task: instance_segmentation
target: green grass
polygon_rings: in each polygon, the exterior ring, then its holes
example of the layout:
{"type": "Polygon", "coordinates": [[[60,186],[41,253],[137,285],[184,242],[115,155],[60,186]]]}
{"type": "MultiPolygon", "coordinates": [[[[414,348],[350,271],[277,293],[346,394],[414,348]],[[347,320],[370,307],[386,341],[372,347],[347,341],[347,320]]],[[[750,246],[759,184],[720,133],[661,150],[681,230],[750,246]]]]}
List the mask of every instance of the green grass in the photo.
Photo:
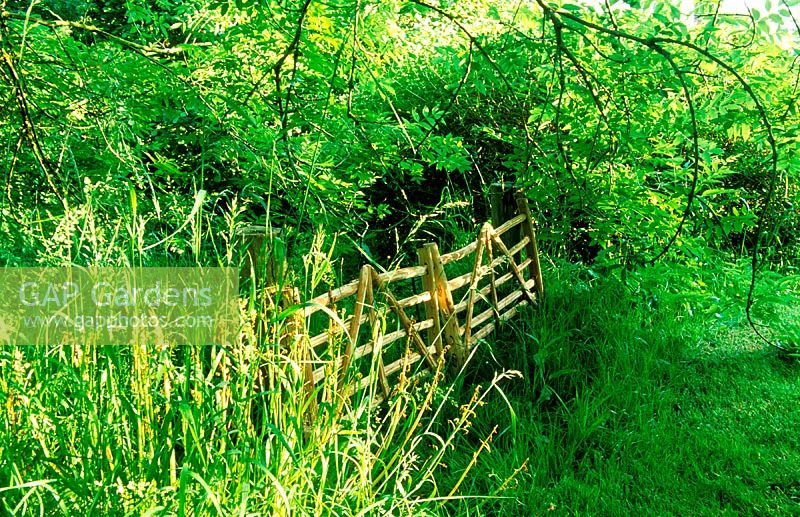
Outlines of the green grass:
{"type": "MultiPolygon", "coordinates": [[[[796,515],[800,510],[800,450],[797,432],[800,427],[800,364],[782,359],[774,349],[755,339],[738,306],[718,307],[731,300],[717,300],[714,295],[745,278],[740,269],[718,267],[696,275],[706,295],[698,296],[698,283],[664,289],[671,280],[692,278],[689,269],[670,273],[666,268],[641,272],[626,286],[615,280],[594,280],[579,268],[558,268],[544,305],[486,346],[482,359],[489,366],[519,367],[527,378],[504,390],[517,415],[514,423],[502,409],[506,398],[491,401],[478,416],[472,430],[479,435],[496,424],[507,431],[498,437],[467,490],[477,493],[489,492],[505,474],[529,459],[514,485],[473,514],[522,515],[570,514],[585,515],[796,515]]],[[[782,307],[772,308],[788,322],[798,316],[782,307]]]]}
{"type": "MultiPolygon", "coordinates": [[[[0,348],[0,513],[11,515],[247,515],[391,515],[790,515],[800,513],[800,404],[800,363],[757,340],[747,327],[742,308],[747,269],[722,262],[702,265],[666,265],[629,272],[624,282],[610,273],[561,263],[550,268],[546,301],[515,319],[481,345],[454,384],[427,377],[405,386],[390,404],[371,411],[362,400],[345,405],[341,413],[322,403],[309,428],[301,396],[302,382],[290,356],[278,356],[279,321],[259,347],[251,334],[236,348],[70,347],[0,348]]],[[[758,290],[762,301],[753,313],[780,337],[796,335],[797,277],[766,274],[758,290]]]]}

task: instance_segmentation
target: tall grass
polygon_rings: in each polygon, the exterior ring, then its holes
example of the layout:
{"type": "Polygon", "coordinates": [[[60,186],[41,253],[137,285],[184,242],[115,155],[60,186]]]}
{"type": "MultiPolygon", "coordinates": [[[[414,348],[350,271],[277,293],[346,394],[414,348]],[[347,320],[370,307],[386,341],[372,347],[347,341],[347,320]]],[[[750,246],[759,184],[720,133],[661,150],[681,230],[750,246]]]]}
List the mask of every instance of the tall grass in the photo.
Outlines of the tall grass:
{"type": "MultiPolygon", "coordinates": [[[[443,485],[439,478],[460,436],[467,431],[484,400],[517,374],[497,373],[484,389],[454,406],[453,384],[443,384],[441,372],[422,378],[403,371],[394,395],[383,407],[372,406],[367,396],[338,401],[333,371],[317,389],[317,407],[305,396],[300,360],[283,341],[291,310],[279,313],[261,292],[250,291],[241,304],[242,326],[236,343],[208,347],[145,343],[114,347],[95,342],[43,347],[0,347],[0,389],[4,403],[0,437],[0,512],[9,515],[372,515],[437,515],[447,513],[446,501],[467,494],[464,489],[495,433],[487,433],[458,478],[443,485]]],[[[178,216],[172,230],[152,234],[155,222],[133,193],[117,221],[90,225],[96,214],[92,201],[76,210],[73,223],[55,225],[56,238],[69,244],[66,254],[43,256],[42,263],[61,264],[108,261],[133,265],[239,265],[234,234],[244,210],[235,199],[222,219],[200,212],[202,193],[197,193],[195,207],[178,216]],[[182,249],[193,250],[190,256],[175,255],[182,249]]],[[[305,275],[315,285],[335,273],[330,253],[322,250],[324,240],[318,240],[306,254],[305,275]]],[[[31,234],[31,243],[47,235],[31,234]]]]}
{"type": "MultiPolygon", "coordinates": [[[[242,326],[236,343],[211,347],[141,344],[115,348],[94,342],[44,347],[0,346],[0,514],[15,515],[525,515],[555,513],[602,515],[665,514],[796,514],[800,509],[800,456],[793,440],[800,422],[796,396],[800,389],[796,365],[760,345],[746,329],[743,312],[747,270],[736,264],[710,261],[706,264],[662,265],[616,275],[611,271],[551,262],[547,272],[547,297],[479,345],[455,379],[404,371],[389,402],[374,408],[364,396],[340,400],[333,370],[316,389],[317,406],[305,396],[300,359],[282,342],[292,309],[277,313],[262,293],[252,292],[241,303],[242,326]]],[[[165,226],[132,195],[114,220],[91,199],[59,220],[32,225],[16,240],[31,247],[23,255],[41,264],[168,265],[239,265],[235,234],[247,206],[231,198],[222,216],[186,207],[171,215],[173,224],[165,226]]],[[[756,316],[786,342],[796,335],[798,278],[767,274],[760,286],[756,316]]],[[[297,284],[312,290],[344,279],[334,257],[333,240],[320,235],[304,249],[295,245],[297,284]]]]}

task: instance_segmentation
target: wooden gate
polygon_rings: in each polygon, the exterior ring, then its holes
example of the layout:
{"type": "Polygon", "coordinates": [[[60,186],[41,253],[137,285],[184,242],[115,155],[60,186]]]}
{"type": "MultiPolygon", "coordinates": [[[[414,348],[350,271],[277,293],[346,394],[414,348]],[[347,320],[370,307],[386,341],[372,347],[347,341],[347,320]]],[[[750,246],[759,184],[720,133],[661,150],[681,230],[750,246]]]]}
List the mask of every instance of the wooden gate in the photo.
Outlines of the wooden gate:
{"type": "Polygon", "coordinates": [[[502,322],[511,318],[524,306],[535,303],[544,294],[534,223],[524,193],[518,190],[515,194],[515,215],[495,228],[489,223],[484,224],[475,241],[458,250],[441,255],[436,243],[427,244],[418,250],[420,264],[379,274],[370,264],[363,266],[357,279],[310,300],[296,317],[306,331],[296,334],[293,353],[302,366],[305,388],[314,406],[323,392],[322,401],[337,404],[370,386],[378,388],[369,394],[376,402],[390,397],[397,377],[425,370],[434,371],[443,365],[454,371],[460,369],[474,344],[494,331],[502,322]],[[335,381],[335,389],[319,390],[320,383],[335,381]],[[308,329],[326,329],[310,336],[308,329]],[[517,242],[509,242],[512,235],[519,235],[517,242]]]}

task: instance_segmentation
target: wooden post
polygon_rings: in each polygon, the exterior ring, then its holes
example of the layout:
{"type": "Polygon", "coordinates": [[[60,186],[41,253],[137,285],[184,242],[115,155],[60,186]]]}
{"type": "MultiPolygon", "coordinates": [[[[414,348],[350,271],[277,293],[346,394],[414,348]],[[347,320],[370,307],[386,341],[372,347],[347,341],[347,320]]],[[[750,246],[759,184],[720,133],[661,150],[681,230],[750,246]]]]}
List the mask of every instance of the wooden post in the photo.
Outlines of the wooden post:
{"type": "Polygon", "coordinates": [[[428,342],[434,344],[438,360],[443,357],[444,347],[442,340],[442,331],[440,319],[440,313],[436,283],[435,269],[432,260],[429,245],[418,249],[419,262],[421,266],[426,266],[426,272],[422,278],[423,288],[431,295],[431,299],[425,304],[427,318],[432,320],[433,324],[428,331],[428,342]]]}
{"type": "MultiPolygon", "coordinates": [[[[496,276],[494,268],[490,268],[490,290],[495,323],[495,328],[499,329],[502,322],[500,318],[500,315],[498,307],[499,303],[496,281],[496,276]]],[[[489,233],[494,230],[490,227],[484,236],[485,240],[485,244],[488,256],[489,264],[494,263],[494,257],[492,241],[489,233]]],[[[513,260],[512,256],[509,260],[513,260]]]]}
{"type": "MultiPolygon", "coordinates": [[[[491,224],[485,223],[480,231],[475,252],[474,266],[472,272],[472,277],[469,285],[468,298],[464,331],[464,346],[468,351],[471,346],[472,319],[475,301],[475,295],[479,279],[479,272],[482,262],[484,247],[488,242],[488,232],[492,229],[491,224]]],[[[490,256],[490,265],[492,260],[490,256]]]]}
{"type": "Polygon", "coordinates": [[[253,287],[250,281],[255,280],[254,288],[279,285],[285,281],[286,261],[286,250],[282,229],[264,226],[252,225],[238,229],[236,233],[239,239],[242,258],[240,273],[240,285],[249,285],[253,287]]]}
{"type": "Polygon", "coordinates": [[[525,215],[526,219],[521,225],[525,235],[530,239],[526,247],[526,252],[531,261],[528,267],[529,271],[529,276],[534,279],[536,294],[540,300],[544,294],[544,289],[539,257],[538,246],[535,231],[535,222],[531,215],[526,196],[524,190],[518,190],[515,194],[516,203],[520,214],[525,215]]]}
{"type": "Polygon", "coordinates": [[[426,252],[429,256],[430,266],[436,294],[438,308],[441,315],[440,324],[442,324],[442,336],[445,344],[449,349],[448,355],[451,362],[450,369],[457,371],[462,367],[467,357],[467,351],[459,335],[459,326],[452,295],[444,269],[440,259],[437,243],[429,243],[425,245],[426,252]]]}
{"type": "Polygon", "coordinates": [[[372,293],[372,278],[373,270],[370,265],[364,265],[361,269],[353,315],[352,315],[348,331],[346,348],[339,367],[338,384],[339,393],[343,400],[347,392],[345,384],[347,370],[349,367],[358,339],[360,327],[360,321],[363,313],[367,292],[372,293]]]}
{"type": "MultiPolygon", "coordinates": [[[[367,290],[365,300],[369,313],[368,315],[371,329],[371,338],[374,345],[376,345],[381,336],[382,328],[378,321],[377,314],[375,309],[374,294],[372,287],[372,278],[370,278],[370,288],[367,290]]],[[[391,391],[390,389],[383,359],[383,349],[378,347],[373,345],[373,354],[377,356],[376,360],[377,362],[379,382],[383,395],[384,399],[388,399],[391,391]]]]}
{"type": "MultiPolygon", "coordinates": [[[[514,196],[513,183],[509,182],[495,182],[490,185],[490,194],[491,224],[496,228],[515,216],[517,211],[517,207],[514,201],[514,196]]],[[[509,249],[520,240],[520,233],[518,227],[510,230],[501,237],[505,245],[509,249]]]]}

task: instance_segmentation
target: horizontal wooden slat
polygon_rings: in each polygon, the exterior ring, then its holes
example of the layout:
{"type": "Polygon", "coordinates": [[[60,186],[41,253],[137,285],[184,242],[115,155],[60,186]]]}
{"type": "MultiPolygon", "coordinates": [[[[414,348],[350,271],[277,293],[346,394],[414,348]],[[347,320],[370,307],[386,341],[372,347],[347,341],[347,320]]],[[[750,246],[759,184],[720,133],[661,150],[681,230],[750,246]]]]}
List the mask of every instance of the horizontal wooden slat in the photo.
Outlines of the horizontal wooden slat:
{"type": "MultiPolygon", "coordinates": [[[[382,340],[382,346],[386,346],[399,339],[406,336],[406,331],[403,329],[385,335],[382,340]]],[[[359,359],[373,352],[374,343],[370,342],[357,348],[354,353],[354,360],[359,359]]],[[[424,331],[433,326],[433,321],[429,319],[421,322],[415,323],[414,327],[417,332],[424,331]]],[[[324,375],[324,366],[314,371],[314,383],[320,382],[324,375]]],[[[436,354],[435,346],[428,347],[432,354],[436,354]]],[[[315,338],[320,337],[327,338],[327,334],[322,334],[319,336],[315,336],[315,338]]],[[[387,369],[387,376],[389,374],[387,369]]]]}
{"type": "Polygon", "coordinates": [[[514,246],[509,250],[510,255],[513,257],[519,253],[528,243],[530,241],[529,237],[525,236],[526,237],[523,237],[521,241],[514,246]]]}
{"type": "Polygon", "coordinates": [[[460,260],[465,257],[471,254],[476,250],[477,246],[477,239],[476,241],[460,249],[450,253],[440,256],[440,260],[443,265],[460,260]]]}
{"type": "MultiPolygon", "coordinates": [[[[322,309],[320,306],[329,306],[355,294],[358,289],[358,280],[354,280],[349,283],[331,291],[330,293],[325,293],[310,300],[309,303],[317,304],[305,307],[303,311],[304,317],[307,317],[322,309]]],[[[424,275],[426,271],[425,266],[412,266],[382,273],[378,276],[382,281],[388,283],[420,277],[424,275]]],[[[418,303],[426,300],[421,300],[415,303],[418,303]]]]}
{"type": "MultiPolygon", "coordinates": [[[[310,338],[309,343],[312,348],[315,348],[328,341],[329,338],[337,336],[343,333],[345,329],[341,326],[337,324],[332,326],[328,331],[317,335],[310,338]]],[[[365,313],[360,317],[359,325],[363,325],[369,318],[369,314],[365,313]]],[[[352,316],[346,318],[344,322],[346,328],[349,328],[352,317],[352,316]]]]}
{"type": "MultiPolygon", "coordinates": [[[[447,282],[452,292],[470,283],[471,281],[472,271],[447,282]]],[[[513,274],[509,272],[495,280],[495,285],[498,287],[502,285],[512,278],[513,274]]],[[[488,266],[483,266],[478,272],[480,278],[489,272],[488,266]]],[[[530,259],[527,259],[517,266],[521,270],[530,264],[530,259]]],[[[490,287],[486,286],[479,291],[479,293],[484,295],[490,292],[490,287]]],[[[466,308],[466,300],[456,306],[457,311],[462,304],[466,308]]],[[[494,263],[504,258],[505,257],[501,257],[492,262],[494,263]]]]}
{"type": "Polygon", "coordinates": [[[431,296],[429,292],[423,292],[425,293],[418,294],[399,300],[398,303],[400,307],[405,308],[417,305],[421,303],[431,301],[431,296]]]}
{"type": "Polygon", "coordinates": [[[317,304],[305,307],[303,313],[304,317],[307,317],[321,309],[319,306],[328,306],[350,296],[354,295],[358,289],[359,280],[355,280],[329,292],[316,297],[310,300],[309,303],[317,304]]]}
{"type": "Polygon", "coordinates": [[[327,342],[330,336],[328,332],[311,337],[309,341],[309,345],[311,348],[315,348],[327,342]]]}
{"type": "MultiPolygon", "coordinates": [[[[496,287],[500,287],[514,277],[513,272],[509,272],[496,279],[495,284],[496,287]]],[[[463,311],[468,305],[467,293],[464,293],[464,299],[456,305],[454,309],[457,314],[463,311]]],[[[491,285],[487,285],[477,291],[479,297],[486,297],[491,291],[491,285]]],[[[525,259],[519,266],[520,269],[527,267],[530,263],[530,259],[525,259]]],[[[531,285],[530,279],[526,285],[531,285]]],[[[533,287],[527,287],[530,289],[533,287]]]]}
{"type": "Polygon", "coordinates": [[[420,277],[426,273],[426,266],[413,266],[399,269],[385,272],[378,275],[381,281],[388,283],[420,277]]]}
{"type": "MultiPolygon", "coordinates": [[[[369,386],[371,381],[369,377],[363,377],[356,386],[351,386],[351,387],[348,393],[348,397],[352,397],[355,393],[364,391],[369,386]]],[[[382,403],[387,399],[382,390],[378,389],[372,396],[369,403],[374,406],[382,403]]],[[[411,376],[411,382],[415,382],[412,380],[419,377],[422,375],[430,375],[429,369],[426,369],[411,376]]],[[[419,358],[415,358],[414,363],[418,362],[419,358]]],[[[391,397],[392,393],[389,394],[391,397]]]]}
{"type": "Polygon", "coordinates": [[[471,337],[471,343],[473,344],[490,334],[494,331],[496,326],[494,322],[490,322],[485,326],[474,333],[471,337]]]}
{"type": "MultiPolygon", "coordinates": [[[[513,272],[509,272],[495,279],[495,286],[499,287],[503,285],[514,277],[513,272]]],[[[517,266],[521,270],[529,265],[531,261],[530,259],[526,259],[517,266]]],[[[490,286],[486,286],[480,291],[484,294],[488,294],[490,291],[490,286]]]]}
{"type": "MultiPolygon", "coordinates": [[[[499,314],[507,307],[523,296],[522,290],[517,290],[504,298],[498,302],[497,311],[499,314]]],[[[490,308],[477,316],[474,317],[472,321],[472,329],[476,328],[482,324],[483,322],[492,317],[495,312],[494,308],[490,308]]]]}
{"type": "MultiPolygon", "coordinates": [[[[315,348],[326,342],[330,336],[336,336],[342,333],[344,329],[338,325],[334,325],[330,331],[313,336],[310,340],[310,347],[315,348]]],[[[430,293],[426,292],[420,294],[414,295],[401,300],[398,302],[401,307],[405,308],[425,302],[430,301],[431,297],[430,293]]],[[[359,324],[362,325],[368,320],[368,314],[363,314],[359,324]]],[[[347,318],[344,322],[349,329],[351,318],[347,318]]]]}
{"type": "MultiPolygon", "coordinates": [[[[403,329],[385,335],[382,339],[382,345],[384,348],[399,339],[406,336],[406,331],[403,329]]],[[[372,341],[356,349],[354,354],[355,358],[360,358],[373,352],[374,345],[372,341]]],[[[425,330],[433,326],[433,320],[429,319],[414,324],[414,329],[418,332],[425,330]]]]}
{"type": "MultiPolygon", "coordinates": [[[[401,338],[406,336],[405,328],[385,335],[383,338],[383,345],[387,346],[401,338]]],[[[433,325],[433,320],[429,319],[414,324],[414,327],[417,332],[431,328],[433,325]]]]}
{"type": "Polygon", "coordinates": [[[323,367],[318,368],[313,371],[313,380],[315,385],[316,385],[325,377],[326,371],[326,366],[321,366],[323,367]]]}
{"type": "MultiPolygon", "coordinates": [[[[477,241],[455,251],[440,256],[441,264],[446,264],[460,260],[473,253],[476,249],[477,245],[477,241]]],[[[518,215],[494,230],[494,231],[498,236],[503,234],[512,228],[522,223],[525,219],[525,215],[518,215]]]]}
{"type": "MultiPolygon", "coordinates": [[[[448,281],[448,285],[451,291],[454,291],[470,283],[472,278],[472,272],[467,273],[454,278],[448,281]]],[[[480,278],[489,273],[490,269],[498,266],[508,260],[503,256],[498,256],[490,264],[482,265],[478,270],[478,277],[480,278]]]]}
{"type": "MultiPolygon", "coordinates": [[[[386,365],[384,370],[387,377],[400,371],[401,371],[405,364],[411,367],[420,361],[422,358],[421,354],[416,352],[411,354],[407,357],[401,358],[387,366],[386,365]]],[[[371,381],[370,376],[363,376],[358,382],[355,387],[351,388],[347,396],[352,396],[355,392],[363,390],[368,387],[371,381]]],[[[378,402],[383,400],[383,395],[379,392],[378,392],[374,401],[378,402]]],[[[434,346],[432,346],[427,348],[430,354],[434,354],[436,351],[434,346]]]]}
{"type": "MultiPolygon", "coordinates": [[[[495,330],[495,322],[491,322],[473,334],[471,338],[473,343],[485,337],[495,330]]],[[[513,307],[508,311],[500,315],[500,321],[506,321],[516,315],[521,307],[528,305],[527,301],[524,300],[513,307]]]]}
{"type": "Polygon", "coordinates": [[[526,219],[525,215],[519,215],[507,221],[500,226],[494,229],[494,233],[498,236],[500,236],[512,228],[520,224],[526,219]]]}
{"type": "MultiPolygon", "coordinates": [[[[472,271],[469,272],[449,280],[448,281],[448,286],[452,292],[457,290],[467,285],[469,285],[472,279],[472,271]]],[[[490,271],[489,265],[486,265],[479,267],[477,273],[479,278],[485,276],[490,271]]],[[[500,258],[493,261],[499,264],[500,258]]]]}
{"type": "MultiPolygon", "coordinates": [[[[404,362],[407,359],[403,358],[400,358],[389,365],[385,366],[385,370],[387,377],[391,375],[400,371],[403,367],[404,362]]],[[[410,353],[410,358],[407,360],[409,365],[417,364],[416,363],[423,358],[418,352],[410,353]]],[[[436,352],[435,346],[432,345],[427,348],[429,354],[434,355],[436,352]]]]}

